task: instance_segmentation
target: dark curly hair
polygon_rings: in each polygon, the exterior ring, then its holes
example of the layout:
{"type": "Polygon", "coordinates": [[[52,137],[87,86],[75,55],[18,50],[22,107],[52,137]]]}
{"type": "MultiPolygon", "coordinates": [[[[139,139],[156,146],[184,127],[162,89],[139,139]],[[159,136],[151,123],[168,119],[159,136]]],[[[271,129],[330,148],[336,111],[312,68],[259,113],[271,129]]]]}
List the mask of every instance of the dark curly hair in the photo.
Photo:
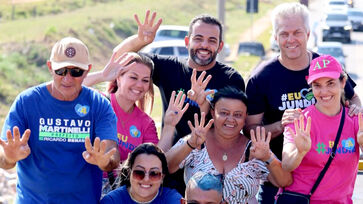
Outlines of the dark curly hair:
{"type": "Polygon", "coordinates": [[[160,160],[162,165],[162,172],[165,176],[169,174],[168,169],[166,157],[164,153],[159,147],[152,143],[143,143],[135,148],[129,155],[122,168],[119,176],[120,178],[120,182],[118,186],[121,186],[126,185],[128,188],[131,184],[130,183],[130,176],[133,164],[134,164],[136,157],[140,155],[141,154],[153,155],[157,156],[160,160]]]}
{"type": "Polygon", "coordinates": [[[232,86],[227,86],[223,88],[218,90],[214,95],[213,99],[210,102],[211,108],[214,109],[214,107],[218,100],[219,100],[222,98],[236,99],[242,101],[247,107],[247,103],[248,101],[247,96],[244,91],[241,90],[232,86]]]}

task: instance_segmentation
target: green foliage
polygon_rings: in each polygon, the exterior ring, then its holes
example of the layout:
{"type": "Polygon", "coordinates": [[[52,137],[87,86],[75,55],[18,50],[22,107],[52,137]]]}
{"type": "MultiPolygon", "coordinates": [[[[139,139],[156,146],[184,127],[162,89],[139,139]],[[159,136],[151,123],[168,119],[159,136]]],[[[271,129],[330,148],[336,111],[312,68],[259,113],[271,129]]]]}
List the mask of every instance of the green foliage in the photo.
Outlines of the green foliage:
{"type": "Polygon", "coordinates": [[[137,25],[136,25],[134,20],[132,19],[121,19],[119,20],[114,23],[113,31],[114,30],[116,34],[122,37],[125,37],[130,36],[136,33],[137,31],[137,25]]]}

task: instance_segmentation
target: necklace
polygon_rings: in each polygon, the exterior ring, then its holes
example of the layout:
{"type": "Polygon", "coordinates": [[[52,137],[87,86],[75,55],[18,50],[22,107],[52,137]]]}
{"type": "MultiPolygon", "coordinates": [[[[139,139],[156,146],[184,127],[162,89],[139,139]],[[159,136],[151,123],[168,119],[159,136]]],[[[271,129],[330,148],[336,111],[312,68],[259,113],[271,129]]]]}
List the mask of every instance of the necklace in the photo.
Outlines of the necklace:
{"type": "Polygon", "coordinates": [[[228,159],[227,153],[225,151],[222,157],[222,160],[225,161],[229,160],[228,159]]]}
{"type": "Polygon", "coordinates": [[[141,204],[148,204],[154,201],[158,195],[159,193],[159,189],[156,194],[150,201],[142,202],[136,200],[132,195],[130,191],[131,190],[127,190],[129,195],[131,199],[132,200],[136,203],[141,204]]]}

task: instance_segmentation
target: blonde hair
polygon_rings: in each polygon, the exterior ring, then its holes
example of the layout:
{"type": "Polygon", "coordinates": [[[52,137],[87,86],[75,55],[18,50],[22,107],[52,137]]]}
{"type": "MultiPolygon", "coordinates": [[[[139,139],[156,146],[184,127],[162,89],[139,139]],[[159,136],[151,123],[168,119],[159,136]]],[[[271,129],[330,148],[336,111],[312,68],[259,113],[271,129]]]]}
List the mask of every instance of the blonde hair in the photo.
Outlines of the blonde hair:
{"type": "MultiPolygon", "coordinates": [[[[138,63],[143,64],[149,68],[150,68],[151,73],[150,75],[149,88],[148,90],[143,97],[135,102],[136,106],[144,112],[145,112],[150,115],[152,111],[153,107],[154,99],[154,90],[152,78],[154,68],[154,64],[151,59],[144,55],[138,53],[134,53],[135,55],[134,59],[133,59],[127,64],[130,64],[134,62],[138,63]]],[[[108,88],[107,89],[108,93],[114,93],[118,90],[117,79],[115,79],[108,84],[108,88]]]]}
{"type": "Polygon", "coordinates": [[[278,29],[278,21],[282,18],[288,18],[292,16],[300,16],[302,19],[304,23],[305,28],[307,32],[310,32],[310,28],[309,21],[310,15],[308,10],[306,6],[302,4],[294,2],[295,3],[283,3],[277,6],[273,11],[272,20],[273,32],[274,36],[276,36],[278,29]]]}

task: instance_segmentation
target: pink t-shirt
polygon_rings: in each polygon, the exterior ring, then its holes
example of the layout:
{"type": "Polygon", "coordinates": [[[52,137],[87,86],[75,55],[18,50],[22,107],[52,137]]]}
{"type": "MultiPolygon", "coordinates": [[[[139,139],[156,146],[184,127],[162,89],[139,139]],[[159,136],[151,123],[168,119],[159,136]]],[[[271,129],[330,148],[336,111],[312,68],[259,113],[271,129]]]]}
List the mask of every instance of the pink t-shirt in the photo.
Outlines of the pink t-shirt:
{"type": "MultiPolygon", "coordinates": [[[[357,133],[359,129],[358,118],[357,116],[352,117],[348,116],[348,107],[346,111],[345,121],[340,140],[337,148],[336,155],[328,169],[324,177],[311,198],[311,203],[338,204],[351,204],[354,185],[357,173],[359,158],[359,146],[357,142],[357,133]]],[[[333,147],[337,132],[339,127],[342,111],[337,116],[328,116],[318,111],[314,105],[302,110],[305,117],[305,124],[309,115],[311,118],[311,128],[310,135],[312,143],[310,151],[306,154],[301,163],[292,173],[293,178],[293,182],[290,186],[285,188],[287,190],[301,193],[308,194],[313,186],[318,176],[328,160],[329,155],[333,147]]],[[[295,138],[288,132],[286,127],[284,134],[284,143],[293,143],[295,138]]],[[[287,125],[295,131],[294,124],[287,125]]]]}
{"type": "Polygon", "coordinates": [[[111,104],[114,111],[117,117],[117,129],[118,145],[120,153],[121,158],[119,159],[122,161],[126,160],[129,153],[133,150],[139,145],[143,143],[150,142],[157,144],[159,140],[157,134],[156,126],[152,118],[142,111],[136,106],[135,107],[132,113],[129,114],[123,111],[121,107],[118,104],[114,93],[110,95],[111,100],[111,104]]]}

